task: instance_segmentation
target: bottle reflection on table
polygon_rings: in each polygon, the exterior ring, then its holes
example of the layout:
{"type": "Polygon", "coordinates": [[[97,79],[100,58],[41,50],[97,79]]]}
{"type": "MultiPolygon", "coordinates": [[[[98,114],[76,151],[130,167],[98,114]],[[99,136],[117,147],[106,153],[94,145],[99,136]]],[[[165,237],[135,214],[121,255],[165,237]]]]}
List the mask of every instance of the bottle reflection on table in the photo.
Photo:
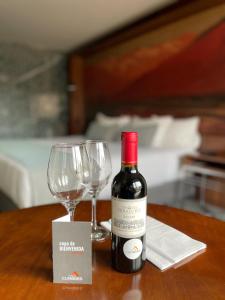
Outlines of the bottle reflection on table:
{"type": "Polygon", "coordinates": [[[142,292],[140,288],[141,273],[140,273],[132,276],[132,280],[131,289],[130,289],[123,295],[122,300],[141,300],[142,298],[142,292]]]}

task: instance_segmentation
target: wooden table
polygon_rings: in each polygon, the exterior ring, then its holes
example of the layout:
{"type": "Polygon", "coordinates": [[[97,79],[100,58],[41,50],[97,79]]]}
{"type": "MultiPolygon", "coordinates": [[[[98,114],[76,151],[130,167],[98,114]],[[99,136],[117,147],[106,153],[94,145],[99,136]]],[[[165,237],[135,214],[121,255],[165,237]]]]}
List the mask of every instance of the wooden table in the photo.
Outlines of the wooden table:
{"type": "MultiPolygon", "coordinates": [[[[197,214],[163,206],[153,205],[148,206],[148,214],[178,229],[195,238],[207,243],[208,250],[191,261],[176,269],[172,269],[162,272],[147,261],[144,268],[141,272],[134,274],[122,274],[115,271],[111,268],[110,241],[94,244],[93,257],[93,285],[65,285],[52,283],[51,236],[51,220],[63,215],[65,211],[61,205],[49,205],[9,212],[0,214],[0,299],[57,299],[99,299],[121,299],[125,300],[158,299],[171,299],[175,300],[190,299],[225,299],[225,223],[214,219],[197,214]]],[[[84,202],[78,205],[76,215],[76,220],[90,220],[91,207],[89,202],[84,202]]],[[[110,218],[110,201],[98,201],[98,220],[110,218]]]]}

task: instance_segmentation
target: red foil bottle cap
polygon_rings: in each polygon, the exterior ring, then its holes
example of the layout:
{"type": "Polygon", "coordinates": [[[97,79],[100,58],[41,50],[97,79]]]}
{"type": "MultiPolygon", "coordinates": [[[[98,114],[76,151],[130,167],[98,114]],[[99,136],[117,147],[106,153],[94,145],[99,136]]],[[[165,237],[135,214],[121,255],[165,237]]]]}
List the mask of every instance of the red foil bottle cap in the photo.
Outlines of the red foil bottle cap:
{"type": "Polygon", "coordinates": [[[122,149],[122,163],[125,164],[137,164],[137,153],[138,137],[138,133],[136,132],[123,132],[121,133],[122,149]]]}

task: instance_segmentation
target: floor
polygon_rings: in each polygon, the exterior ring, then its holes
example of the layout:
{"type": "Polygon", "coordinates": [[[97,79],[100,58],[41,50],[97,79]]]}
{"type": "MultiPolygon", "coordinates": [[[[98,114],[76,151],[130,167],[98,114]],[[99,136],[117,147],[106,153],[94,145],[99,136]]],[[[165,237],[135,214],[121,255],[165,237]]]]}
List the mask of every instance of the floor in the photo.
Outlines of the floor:
{"type": "MultiPolygon", "coordinates": [[[[165,190],[165,185],[159,187],[159,189],[154,188],[150,189],[148,193],[151,196],[147,199],[149,203],[154,203],[159,204],[166,205],[183,209],[190,211],[197,212],[201,214],[211,216],[220,220],[225,221],[225,209],[209,204],[205,204],[204,206],[200,205],[199,199],[195,199],[196,195],[196,190],[194,186],[188,185],[184,185],[182,181],[172,183],[172,185],[167,185],[165,190]]],[[[221,192],[221,197],[225,197],[224,196],[221,192]]]]}
{"type": "Polygon", "coordinates": [[[212,205],[206,204],[205,208],[200,205],[198,200],[193,199],[189,198],[185,198],[180,201],[164,203],[170,206],[180,208],[191,211],[198,212],[198,213],[214,217],[220,220],[225,221],[225,209],[220,208],[212,205]]]}

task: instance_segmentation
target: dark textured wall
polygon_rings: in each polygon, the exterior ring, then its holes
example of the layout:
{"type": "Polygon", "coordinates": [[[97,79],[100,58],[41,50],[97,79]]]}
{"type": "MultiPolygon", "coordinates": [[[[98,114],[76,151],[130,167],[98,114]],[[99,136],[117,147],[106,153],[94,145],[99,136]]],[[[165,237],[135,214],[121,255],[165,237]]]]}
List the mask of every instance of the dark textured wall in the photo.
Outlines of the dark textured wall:
{"type": "Polygon", "coordinates": [[[17,45],[0,44],[0,137],[33,137],[62,135],[67,133],[68,122],[67,118],[68,112],[66,89],[66,60],[64,55],[54,52],[34,50],[29,48],[17,45]]]}

